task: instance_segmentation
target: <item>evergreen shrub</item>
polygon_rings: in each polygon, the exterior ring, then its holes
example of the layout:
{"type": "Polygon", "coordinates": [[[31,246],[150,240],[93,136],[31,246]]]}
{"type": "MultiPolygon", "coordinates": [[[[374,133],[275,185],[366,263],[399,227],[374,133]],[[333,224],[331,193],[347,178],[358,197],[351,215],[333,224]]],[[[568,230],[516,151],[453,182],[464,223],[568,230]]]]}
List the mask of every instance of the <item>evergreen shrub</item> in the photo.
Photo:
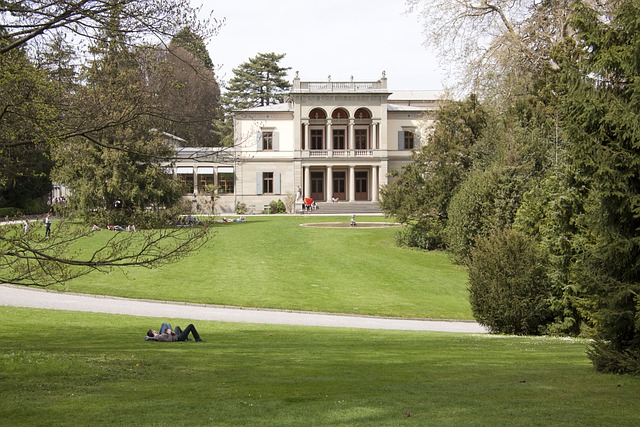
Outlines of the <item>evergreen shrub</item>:
{"type": "Polygon", "coordinates": [[[437,218],[429,218],[423,221],[409,224],[405,227],[399,230],[395,237],[396,243],[400,246],[411,247],[426,250],[444,249],[444,242],[443,238],[444,226],[442,220],[437,218]]]}
{"type": "Polygon", "coordinates": [[[24,204],[24,210],[25,214],[29,215],[38,214],[44,214],[48,212],[50,208],[46,200],[42,198],[35,198],[33,199],[29,199],[25,200],[24,204]]]}
{"type": "Polygon", "coordinates": [[[475,247],[472,251],[469,264],[469,292],[472,311],[477,321],[494,333],[500,333],[524,335],[537,335],[543,333],[546,327],[554,318],[548,300],[548,279],[545,271],[543,258],[534,240],[518,231],[510,230],[502,230],[478,239],[475,247]]]}
{"type": "Polygon", "coordinates": [[[616,349],[611,342],[601,339],[596,339],[588,350],[587,354],[598,372],[622,374],[640,374],[640,351],[633,348],[620,349],[616,349]]]}

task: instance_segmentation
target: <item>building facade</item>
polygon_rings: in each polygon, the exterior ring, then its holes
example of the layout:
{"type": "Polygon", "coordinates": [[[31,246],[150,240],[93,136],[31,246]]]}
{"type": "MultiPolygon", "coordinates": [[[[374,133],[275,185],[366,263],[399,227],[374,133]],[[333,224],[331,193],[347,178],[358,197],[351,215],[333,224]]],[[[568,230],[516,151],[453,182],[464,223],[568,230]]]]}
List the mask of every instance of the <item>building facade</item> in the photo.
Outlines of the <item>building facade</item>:
{"type": "Polygon", "coordinates": [[[383,72],[382,78],[377,81],[317,82],[301,81],[296,74],[288,102],[238,111],[234,117],[234,131],[235,147],[228,149],[181,148],[178,153],[179,161],[174,164],[174,172],[185,185],[185,191],[194,202],[194,210],[209,211],[208,207],[219,214],[235,212],[237,204],[245,205],[249,213],[261,211],[274,200],[294,197],[299,205],[304,198],[311,198],[322,206],[334,203],[349,204],[354,213],[365,207],[377,207],[380,187],[388,183],[388,173],[410,162],[412,152],[420,148],[421,134],[433,118],[441,93],[436,91],[412,91],[390,92],[387,88],[387,79],[383,72]],[[217,185],[217,196],[214,207],[207,191],[209,184],[217,185]]]}

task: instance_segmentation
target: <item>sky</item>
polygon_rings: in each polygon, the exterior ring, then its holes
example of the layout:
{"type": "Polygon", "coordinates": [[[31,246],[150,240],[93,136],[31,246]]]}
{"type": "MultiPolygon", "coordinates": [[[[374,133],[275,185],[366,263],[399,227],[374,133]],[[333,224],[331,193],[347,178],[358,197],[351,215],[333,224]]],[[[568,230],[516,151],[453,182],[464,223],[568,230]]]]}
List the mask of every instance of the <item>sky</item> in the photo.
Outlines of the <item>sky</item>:
{"type": "Polygon", "coordinates": [[[279,63],[281,67],[290,67],[289,82],[298,70],[301,81],[326,81],[330,75],[332,81],[349,81],[352,75],[355,81],[377,81],[385,71],[389,90],[442,90],[446,75],[440,67],[433,51],[424,46],[423,30],[418,13],[406,14],[405,0],[191,0],[194,7],[201,5],[204,13],[212,12],[216,19],[225,18],[225,23],[218,35],[207,41],[211,58],[218,68],[218,80],[227,81],[233,76],[232,70],[259,53],[287,54],[279,63]]]}

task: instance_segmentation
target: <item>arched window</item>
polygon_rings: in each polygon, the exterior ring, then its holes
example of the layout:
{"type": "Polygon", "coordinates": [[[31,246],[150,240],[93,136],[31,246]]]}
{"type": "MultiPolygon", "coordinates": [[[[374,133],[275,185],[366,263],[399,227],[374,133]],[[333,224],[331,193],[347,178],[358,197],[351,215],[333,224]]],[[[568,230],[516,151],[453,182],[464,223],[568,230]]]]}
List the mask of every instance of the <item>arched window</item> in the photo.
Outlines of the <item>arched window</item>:
{"type": "Polygon", "coordinates": [[[313,108],[309,113],[309,150],[326,150],[325,136],[325,129],[327,120],[327,113],[321,108],[313,108]]]}
{"type": "Polygon", "coordinates": [[[355,113],[355,118],[358,120],[362,120],[371,119],[371,114],[369,110],[365,108],[359,108],[355,113]]]}
{"type": "Polygon", "coordinates": [[[342,120],[350,118],[349,117],[348,111],[343,108],[336,108],[332,113],[332,119],[342,120]]]}
{"type": "Polygon", "coordinates": [[[315,108],[310,111],[309,115],[309,119],[314,120],[326,120],[327,116],[326,112],[323,109],[319,108],[315,108]]]}
{"type": "Polygon", "coordinates": [[[330,136],[331,140],[331,148],[334,150],[345,150],[347,147],[347,126],[349,122],[349,114],[347,110],[343,108],[336,108],[332,113],[332,122],[333,126],[332,131],[330,136]]]}

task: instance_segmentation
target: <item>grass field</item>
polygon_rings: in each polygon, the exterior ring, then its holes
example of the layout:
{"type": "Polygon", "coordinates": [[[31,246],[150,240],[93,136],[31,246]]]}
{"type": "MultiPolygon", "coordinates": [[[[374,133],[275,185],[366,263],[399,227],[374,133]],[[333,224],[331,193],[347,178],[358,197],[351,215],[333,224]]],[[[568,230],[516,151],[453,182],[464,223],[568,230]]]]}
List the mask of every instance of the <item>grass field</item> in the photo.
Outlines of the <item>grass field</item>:
{"type": "MultiPolygon", "coordinates": [[[[198,321],[196,325],[205,342],[160,343],[143,341],[145,331],[165,321],[185,327],[189,320],[152,318],[0,307],[5,332],[0,347],[0,426],[97,425],[212,426],[518,426],[636,426],[640,420],[640,377],[596,374],[585,354],[587,340],[570,339],[257,325],[198,321]]],[[[395,247],[392,229],[328,229],[299,227],[305,221],[337,221],[329,217],[250,217],[246,224],[219,224],[215,238],[200,252],[166,268],[90,275],[67,284],[67,289],[90,293],[208,303],[396,316],[467,319],[471,317],[466,294],[466,272],[441,253],[425,253],[395,247]]],[[[92,245],[113,235],[105,231],[93,236],[92,245]]]]}
{"type": "Polygon", "coordinates": [[[184,327],[188,321],[0,307],[5,330],[0,351],[0,426],[90,425],[221,426],[408,426],[442,425],[465,426],[636,426],[640,417],[640,378],[595,374],[585,355],[585,340],[410,332],[349,330],[199,322],[195,325],[207,342],[161,343],[143,341],[144,331],[166,320],[184,327]]]}
{"type": "MultiPolygon", "coordinates": [[[[296,216],[283,217],[266,216],[251,216],[246,223],[216,224],[217,235],[199,252],[176,263],[152,270],[141,269],[89,275],[70,282],[65,287],[70,291],[140,298],[227,305],[418,318],[472,319],[467,296],[467,278],[465,269],[452,263],[446,254],[439,252],[425,252],[396,247],[394,238],[397,228],[317,228],[301,227],[300,223],[349,221],[348,217],[296,216]]],[[[97,240],[111,237],[113,232],[103,231],[91,237],[97,240]]],[[[358,221],[386,221],[381,217],[359,217],[358,221]]]]}

